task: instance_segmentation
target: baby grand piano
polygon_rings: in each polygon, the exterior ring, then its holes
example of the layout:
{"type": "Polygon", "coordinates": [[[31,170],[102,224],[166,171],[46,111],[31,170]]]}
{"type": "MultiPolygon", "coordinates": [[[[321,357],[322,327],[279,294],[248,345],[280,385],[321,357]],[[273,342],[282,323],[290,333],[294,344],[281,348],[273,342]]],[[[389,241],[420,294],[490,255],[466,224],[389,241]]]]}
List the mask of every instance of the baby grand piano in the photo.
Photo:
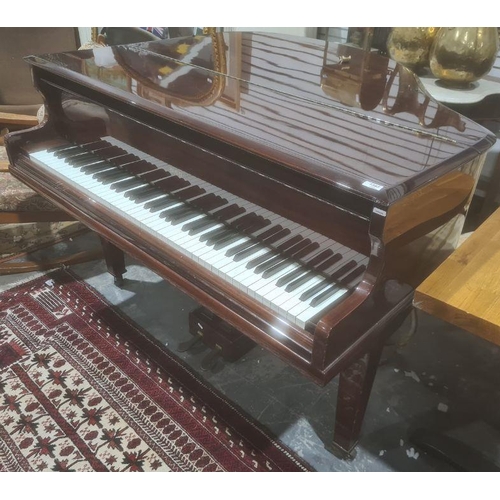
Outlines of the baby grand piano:
{"type": "Polygon", "coordinates": [[[13,174],[102,236],[108,268],[119,282],[124,271],[123,252],[127,252],[198,301],[205,308],[315,381],[323,385],[340,373],[333,447],[347,457],[354,452],[383,343],[410,312],[414,288],[451,252],[457,243],[485,153],[495,139],[477,124],[440,105],[427,95],[414,74],[386,58],[345,45],[328,44],[322,41],[259,33],[221,33],[28,58],[35,84],[46,100],[47,116],[39,127],[9,135],[6,141],[13,174]]]}

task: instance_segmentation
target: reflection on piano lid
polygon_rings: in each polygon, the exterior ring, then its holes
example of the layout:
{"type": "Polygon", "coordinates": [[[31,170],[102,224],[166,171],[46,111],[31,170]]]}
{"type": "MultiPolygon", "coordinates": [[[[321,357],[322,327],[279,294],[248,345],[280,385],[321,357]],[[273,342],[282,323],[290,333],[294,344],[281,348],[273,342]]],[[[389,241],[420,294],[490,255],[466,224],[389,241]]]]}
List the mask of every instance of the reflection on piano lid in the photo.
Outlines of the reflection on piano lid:
{"type": "Polygon", "coordinates": [[[111,47],[114,66],[107,58],[105,67],[99,68],[100,52],[109,48],[47,56],[34,56],[28,61],[63,77],[69,76],[83,85],[126,101],[140,102],[140,107],[197,131],[245,150],[259,151],[270,159],[290,168],[373,200],[386,203],[431,180],[433,167],[446,168],[453,157],[478,146],[478,150],[489,145],[481,128],[429,98],[414,75],[392,61],[377,55],[369,55],[355,48],[307,39],[297,39],[270,34],[226,33],[111,47]],[[359,86],[360,109],[338,101],[334,95],[325,93],[339,71],[332,72],[333,62],[347,54],[351,57],[347,68],[352,80],[342,90],[344,96],[353,92],[352,85],[359,86]],[[239,100],[233,107],[226,105],[232,98],[239,100]]]}

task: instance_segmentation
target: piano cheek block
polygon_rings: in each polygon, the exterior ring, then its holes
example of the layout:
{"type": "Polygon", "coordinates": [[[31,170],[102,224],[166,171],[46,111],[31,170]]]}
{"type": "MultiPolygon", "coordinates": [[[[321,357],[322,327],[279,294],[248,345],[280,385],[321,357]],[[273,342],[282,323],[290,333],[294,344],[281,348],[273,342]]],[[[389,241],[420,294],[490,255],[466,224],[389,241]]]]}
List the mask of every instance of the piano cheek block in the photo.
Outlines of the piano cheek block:
{"type": "Polygon", "coordinates": [[[495,139],[482,128],[424,95],[416,77],[385,57],[345,45],[255,33],[220,33],[190,39],[160,41],[138,46],[113,46],[113,60],[105,61],[107,50],[29,57],[35,84],[45,98],[50,118],[39,128],[17,132],[5,139],[14,175],[88,225],[101,236],[107,266],[119,285],[123,283],[125,250],[198,300],[203,307],[190,315],[190,330],[221,356],[234,361],[257,342],[322,386],[340,374],[333,447],[342,457],[353,457],[382,346],[411,310],[412,288],[454,247],[486,151],[495,139]],[[70,99],[73,104],[71,119],[61,102],[70,99]],[[434,117],[431,123],[420,124],[431,109],[434,117]],[[388,95],[395,95],[391,108],[384,105],[388,95]],[[89,71],[110,64],[113,71],[89,71]],[[235,67],[246,69],[235,79],[235,67]]]}

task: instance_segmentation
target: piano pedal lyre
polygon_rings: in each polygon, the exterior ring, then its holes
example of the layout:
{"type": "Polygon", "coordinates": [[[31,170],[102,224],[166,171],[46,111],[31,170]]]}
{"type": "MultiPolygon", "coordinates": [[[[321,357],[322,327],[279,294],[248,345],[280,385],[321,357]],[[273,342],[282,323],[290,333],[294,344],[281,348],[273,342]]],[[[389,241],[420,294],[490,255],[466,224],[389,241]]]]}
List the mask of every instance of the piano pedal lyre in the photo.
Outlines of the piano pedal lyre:
{"type": "Polygon", "coordinates": [[[236,329],[211,312],[201,307],[190,313],[189,318],[189,328],[193,338],[188,341],[179,344],[178,351],[185,352],[201,342],[206,346],[210,348],[210,352],[202,359],[201,364],[202,370],[214,370],[218,364],[219,358],[231,362],[237,361],[254,347],[255,343],[236,329]]]}

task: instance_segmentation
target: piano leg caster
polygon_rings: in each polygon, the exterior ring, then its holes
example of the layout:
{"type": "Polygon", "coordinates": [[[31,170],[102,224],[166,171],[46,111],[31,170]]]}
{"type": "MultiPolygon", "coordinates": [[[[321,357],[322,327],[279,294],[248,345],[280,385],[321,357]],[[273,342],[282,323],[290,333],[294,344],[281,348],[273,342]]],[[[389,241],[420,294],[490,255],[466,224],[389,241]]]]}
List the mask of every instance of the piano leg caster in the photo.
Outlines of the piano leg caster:
{"type": "Polygon", "coordinates": [[[108,272],[114,276],[114,284],[118,287],[123,287],[124,283],[123,275],[126,271],[125,264],[125,256],[122,250],[100,236],[100,238],[105,260],[107,266],[108,272]]]}
{"type": "Polygon", "coordinates": [[[371,350],[352,364],[340,374],[340,378],[337,401],[333,445],[331,451],[340,458],[352,460],[355,456],[355,448],[359,439],[362,424],[373,383],[383,348],[383,342],[380,345],[371,350]]]}

